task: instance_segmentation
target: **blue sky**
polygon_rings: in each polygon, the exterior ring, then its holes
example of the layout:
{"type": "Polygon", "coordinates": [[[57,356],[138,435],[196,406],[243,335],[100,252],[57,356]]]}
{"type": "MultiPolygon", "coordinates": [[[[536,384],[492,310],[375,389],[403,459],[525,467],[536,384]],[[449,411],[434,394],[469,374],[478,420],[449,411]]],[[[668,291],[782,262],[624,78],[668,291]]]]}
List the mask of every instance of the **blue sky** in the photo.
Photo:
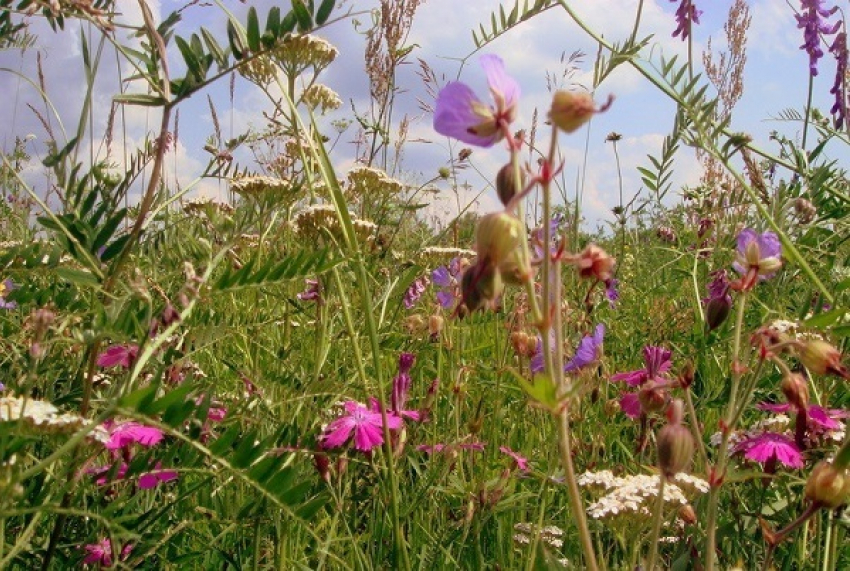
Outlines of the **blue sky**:
{"type": "MultiPolygon", "coordinates": [[[[674,105],[634,71],[623,65],[598,88],[600,99],[611,93],[617,97],[610,111],[596,117],[585,132],[561,138],[569,196],[574,194],[577,180],[583,180],[585,216],[593,223],[612,219],[610,209],[617,204],[617,175],[611,145],[603,139],[612,130],[624,135],[619,145],[626,200],[640,190],[641,183],[635,167],[647,164],[646,153],[659,154],[663,138],[673,124],[674,105]]],[[[400,70],[396,117],[409,116],[412,122],[401,178],[414,184],[430,179],[449,157],[449,141],[432,132],[431,118],[420,111],[418,99],[428,97],[416,72],[415,58],[426,60],[436,73],[449,79],[460,78],[485,97],[487,88],[475,58],[471,30],[487,22],[500,3],[494,0],[427,0],[418,10],[409,41],[414,46],[410,65],[400,70]]],[[[749,0],[753,24],[749,32],[745,92],[733,116],[733,129],[747,132],[769,149],[768,133],[773,129],[794,137],[801,126],[770,120],[788,107],[802,109],[806,99],[808,59],[797,47],[803,42],[791,7],[780,0],[749,0]]],[[[587,54],[581,70],[571,80],[589,86],[596,44],[572,23],[564,11],[556,7],[522,25],[485,47],[483,52],[499,54],[524,90],[517,127],[530,127],[534,108],[544,117],[550,95],[546,88],[546,72],[560,75],[560,56],[580,50],[587,54]]],[[[39,38],[33,50],[0,52],[0,65],[35,78],[35,54],[40,50],[49,93],[67,129],[74,129],[82,98],[79,27],[71,22],[65,34],[55,34],[33,18],[39,38]]],[[[326,120],[351,118],[349,100],[360,110],[367,109],[368,85],[363,62],[363,25],[357,31],[351,22],[340,22],[318,33],[338,47],[340,55],[321,78],[346,101],[341,110],[331,113],[326,120]]],[[[34,135],[27,150],[43,157],[45,130],[26,103],[50,115],[34,90],[12,73],[0,73],[0,97],[8,103],[0,108],[0,120],[5,127],[0,142],[9,150],[15,136],[34,135]]],[[[208,155],[201,148],[213,129],[205,93],[199,93],[181,107],[180,143],[168,161],[172,184],[184,186],[199,173],[208,155]]],[[[270,107],[258,89],[240,78],[232,107],[226,81],[207,91],[217,107],[225,135],[241,133],[250,126],[263,126],[261,111],[270,107]]],[[[614,42],[629,35],[638,0],[597,0],[572,3],[592,28],[614,42]]],[[[645,0],[640,35],[652,34],[651,59],[657,63],[659,54],[686,54],[685,44],[672,37],[676,1],[645,0]]],[[[459,180],[469,186],[460,196],[465,202],[483,191],[476,207],[485,212],[499,207],[488,182],[508,156],[502,147],[476,151],[472,157],[478,173],[466,169],[459,180]]],[[[710,36],[716,49],[724,46],[723,27],[732,0],[695,0],[702,13],[701,24],[694,28],[694,52],[698,57],[710,36]]],[[[111,97],[118,90],[115,55],[107,46],[96,90],[92,136],[98,142],[105,128],[111,97]]],[[[226,41],[224,33],[225,16],[217,7],[189,7],[178,30],[190,33],[203,24],[226,41]]],[[[157,126],[157,112],[140,108],[125,108],[127,143],[138,144],[157,126]]],[[[830,107],[834,64],[827,55],[815,83],[815,103],[824,110],[830,107]]],[[[687,148],[678,156],[675,184],[694,184],[700,179],[699,165],[687,148]]],[[[352,164],[352,130],[344,134],[334,156],[341,177],[352,164]]],[[[445,219],[456,211],[455,197],[443,186],[430,213],[445,219]]],[[[187,3],[164,0],[149,3],[160,18],[187,3]]],[[[204,180],[194,192],[223,196],[224,185],[204,180]]],[[[48,184],[36,165],[26,175],[37,188],[48,184]]],[[[373,9],[377,3],[354,0],[344,6],[359,11],[373,9]]],[[[243,20],[248,6],[232,1],[223,3],[243,20]]],[[[251,1],[263,18],[275,1],[251,1]]],[[[123,2],[129,22],[138,16],[136,2],[123,2]]],[[[368,13],[357,16],[362,25],[369,22],[368,13]]],[[[56,117],[51,117],[51,126],[58,131],[56,117]]],[[[238,156],[247,165],[249,154],[238,156]]],[[[120,152],[110,157],[121,163],[120,152]]]]}

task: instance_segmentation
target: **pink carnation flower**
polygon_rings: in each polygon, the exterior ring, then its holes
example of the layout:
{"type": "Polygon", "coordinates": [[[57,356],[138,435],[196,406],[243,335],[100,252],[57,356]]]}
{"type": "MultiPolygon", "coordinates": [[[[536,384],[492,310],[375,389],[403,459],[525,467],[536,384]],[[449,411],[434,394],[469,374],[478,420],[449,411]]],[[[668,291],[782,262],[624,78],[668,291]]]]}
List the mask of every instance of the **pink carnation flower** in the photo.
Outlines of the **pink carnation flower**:
{"type": "Polygon", "coordinates": [[[120,366],[126,369],[130,369],[138,354],[138,346],[134,344],[128,345],[112,345],[99,355],[96,362],[98,366],[106,368],[116,366],[120,366]]]}
{"type": "Polygon", "coordinates": [[[801,451],[792,439],[782,434],[765,432],[757,436],[746,439],[736,445],[735,451],[743,453],[745,458],[764,464],[771,463],[777,461],[790,468],[800,469],[804,465],[801,451]]]}
{"type": "MultiPolygon", "coordinates": [[[[346,401],[343,405],[346,414],[328,424],[320,438],[320,445],[326,449],[341,447],[353,436],[355,449],[362,451],[369,451],[384,443],[382,418],[382,414],[354,401],[346,401]]],[[[403,423],[402,418],[387,411],[387,426],[392,430],[397,430],[401,428],[403,423]]]]}
{"type": "Polygon", "coordinates": [[[528,459],[514,451],[510,448],[506,446],[501,446],[499,449],[502,453],[512,458],[514,461],[518,470],[522,472],[526,472],[530,470],[528,459]]]}
{"type": "MultiPolygon", "coordinates": [[[[113,565],[112,554],[112,548],[110,538],[102,538],[99,542],[92,544],[88,544],[83,547],[87,554],[82,563],[92,565],[99,565],[103,567],[110,567],[113,565]]],[[[133,544],[127,544],[121,549],[120,558],[123,561],[128,557],[133,548],[133,544]]]]}
{"type": "Polygon", "coordinates": [[[148,447],[158,444],[164,437],[163,433],[160,429],[143,425],[133,421],[126,422],[116,425],[111,420],[104,423],[104,427],[110,434],[109,440],[105,443],[105,447],[110,450],[116,450],[127,447],[135,443],[148,447]]]}

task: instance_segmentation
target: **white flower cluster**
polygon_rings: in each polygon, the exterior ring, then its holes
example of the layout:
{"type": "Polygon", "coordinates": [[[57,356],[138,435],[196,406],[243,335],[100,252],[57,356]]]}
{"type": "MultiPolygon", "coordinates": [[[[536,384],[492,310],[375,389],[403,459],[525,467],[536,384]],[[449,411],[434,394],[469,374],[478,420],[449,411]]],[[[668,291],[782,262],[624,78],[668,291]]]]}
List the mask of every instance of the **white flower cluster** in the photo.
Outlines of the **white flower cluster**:
{"type": "Polygon", "coordinates": [[[354,197],[381,195],[390,195],[399,193],[403,188],[402,183],[388,176],[384,171],[370,167],[364,166],[358,166],[351,169],[348,173],[347,178],[348,182],[347,189],[348,194],[354,197]]]}
{"type": "MultiPolygon", "coordinates": [[[[563,537],[564,533],[562,529],[556,526],[551,525],[540,528],[534,524],[526,523],[516,523],[513,529],[518,532],[513,535],[513,541],[519,546],[525,546],[530,545],[532,536],[537,535],[540,541],[545,545],[550,548],[558,550],[563,546],[563,537]]],[[[558,560],[560,564],[566,566],[569,564],[566,558],[558,560]]]]}
{"type": "MultiPolygon", "coordinates": [[[[595,519],[610,520],[624,518],[630,520],[651,516],[653,504],[658,494],[659,476],[641,474],[623,477],[615,477],[611,471],[606,470],[599,472],[587,472],[578,477],[578,483],[581,487],[600,489],[608,492],[587,508],[587,513],[595,519]]],[[[679,472],[671,482],[667,482],[664,488],[664,501],[667,506],[678,508],[689,504],[687,494],[693,495],[707,492],[710,488],[707,482],[699,478],[679,472]]]]}
{"type": "Polygon", "coordinates": [[[261,194],[270,193],[280,194],[288,192],[296,188],[289,180],[265,176],[246,176],[231,180],[230,187],[233,192],[245,196],[257,196],[261,194]]]}
{"type": "MultiPolygon", "coordinates": [[[[337,216],[335,206],[328,204],[318,204],[309,206],[297,214],[294,223],[296,233],[303,237],[312,238],[323,236],[326,231],[337,238],[341,237],[341,230],[337,216]]],[[[377,225],[370,221],[352,218],[352,225],[357,236],[362,241],[368,241],[374,238],[377,230],[377,225]]]]}
{"type": "Polygon", "coordinates": [[[320,37],[308,34],[289,37],[272,50],[271,55],[283,69],[289,73],[299,73],[310,67],[314,67],[317,72],[322,70],[335,60],[339,52],[336,47],[320,37]]]}
{"type": "Polygon", "coordinates": [[[188,214],[203,214],[209,211],[216,211],[222,214],[231,214],[234,210],[231,205],[203,195],[201,195],[185,200],[182,204],[184,212],[188,214]]]}
{"type": "Polygon", "coordinates": [[[336,110],[342,106],[342,100],[336,92],[327,86],[319,83],[310,86],[302,95],[302,101],[312,109],[317,110],[321,113],[325,113],[330,110],[336,110]]]}
{"type": "Polygon", "coordinates": [[[85,419],[73,413],[60,413],[59,409],[51,403],[37,399],[9,396],[2,396],[0,400],[0,422],[22,421],[42,431],[49,432],[60,432],[73,431],[84,425],[85,419]]]}

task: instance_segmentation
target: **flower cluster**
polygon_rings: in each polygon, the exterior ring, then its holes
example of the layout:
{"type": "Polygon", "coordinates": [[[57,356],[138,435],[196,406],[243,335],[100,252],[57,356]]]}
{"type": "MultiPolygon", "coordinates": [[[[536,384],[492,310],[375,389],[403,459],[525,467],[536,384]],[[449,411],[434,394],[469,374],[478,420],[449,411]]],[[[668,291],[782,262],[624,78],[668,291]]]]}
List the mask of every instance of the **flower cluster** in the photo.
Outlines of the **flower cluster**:
{"type": "Polygon", "coordinates": [[[830,24],[826,20],[836,13],[837,6],[828,9],[823,7],[824,0],[801,0],[801,13],[796,15],[797,27],[803,30],[804,43],[799,47],[806,51],[809,56],[810,68],[810,74],[814,76],[818,75],[818,61],[824,54],[820,46],[820,35],[834,35],[842,25],[840,20],[830,24]]]}
{"type": "Polygon", "coordinates": [[[699,18],[702,14],[702,11],[697,9],[693,0],[669,0],[672,2],[680,2],[676,11],[675,18],[676,16],[677,27],[671,36],[675,37],[680,36],[684,42],[691,34],[692,25],[700,23],[699,18]]]}

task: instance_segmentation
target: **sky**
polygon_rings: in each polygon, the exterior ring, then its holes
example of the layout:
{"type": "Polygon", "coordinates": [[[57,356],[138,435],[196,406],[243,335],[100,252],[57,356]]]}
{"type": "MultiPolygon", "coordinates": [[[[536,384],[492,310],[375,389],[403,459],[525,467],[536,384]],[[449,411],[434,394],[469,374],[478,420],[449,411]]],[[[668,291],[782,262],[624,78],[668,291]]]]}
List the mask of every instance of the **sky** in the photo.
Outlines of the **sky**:
{"type": "MultiPolygon", "coordinates": [[[[542,121],[552,96],[547,87],[547,75],[561,77],[564,66],[561,58],[578,50],[586,54],[577,72],[568,80],[578,86],[591,87],[596,44],[557,7],[520,25],[476,53],[471,31],[490,21],[490,14],[500,6],[497,0],[426,0],[418,9],[407,45],[413,46],[408,64],[399,70],[395,117],[409,117],[411,124],[399,178],[415,186],[431,179],[462,146],[433,132],[431,116],[420,109],[420,99],[432,103],[417,72],[417,59],[423,59],[441,79],[465,81],[486,99],[486,82],[477,62],[478,53],[495,53],[504,59],[508,71],[523,89],[516,127],[530,129],[535,109],[542,121]]],[[[618,147],[624,197],[627,202],[636,194],[649,198],[635,167],[648,165],[647,154],[658,155],[674,121],[675,105],[630,67],[621,65],[596,91],[598,100],[616,96],[610,111],[596,116],[584,131],[560,138],[567,196],[573,198],[581,187],[583,214],[591,226],[613,221],[611,209],[619,203],[619,176],[612,145],[604,140],[611,131],[623,135],[618,147]]],[[[8,152],[17,137],[28,136],[27,151],[43,159],[48,136],[42,119],[61,141],[62,126],[73,137],[85,92],[81,54],[81,35],[91,39],[89,50],[96,54],[97,33],[70,20],[64,33],[54,33],[38,17],[28,20],[38,37],[32,49],[0,51],[0,125],[0,144],[8,152]],[[40,58],[47,92],[55,114],[24,77],[37,78],[36,57],[40,58]]],[[[764,148],[776,150],[767,137],[773,129],[791,137],[799,136],[800,125],[774,120],[786,108],[802,109],[806,100],[808,62],[791,6],[779,0],[749,0],[752,24],[748,34],[745,92],[733,115],[732,130],[750,133],[764,148]]],[[[169,184],[185,188],[201,171],[209,155],[202,148],[213,130],[207,96],[213,100],[226,138],[266,124],[261,114],[271,106],[255,86],[239,78],[231,105],[227,79],[196,95],[180,106],[179,141],[167,159],[169,184]]],[[[368,79],[364,70],[364,32],[377,1],[350,0],[342,6],[359,14],[316,32],[339,48],[339,56],[321,77],[346,103],[323,119],[326,124],[335,119],[351,119],[351,106],[361,111],[368,109],[368,79]]],[[[500,207],[490,183],[499,167],[509,159],[505,147],[498,145],[488,149],[476,149],[471,159],[475,167],[458,172],[460,208],[477,198],[474,208],[484,213],[500,207]]],[[[686,57],[687,45],[673,36],[677,1],[645,0],[639,35],[654,35],[642,54],[644,65],[658,65],[660,55],[686,57]]],[[[116,63],[115,50],[105,45],[94,91],[90,136],[100,157],[106,152],[102,142],[113,97],[118,92],[119,78],[131,75],[128,65],[116,63]]],[[[630,34],[638,0],[598,0],[571,2],[588,25],[610,41],[621,41],[630,34]]],[[[219,7],[172,0],[148,0],[157,20],[188,4],[176,32],[187,36],[203,25],[225,42],[226,16],[219,7]]],[[[724,46],[723,25],[733,0],[694,0],[703,15],[694,30],[693,52],[698,60],[710,36],[715,50],[724,46]]],[[[158,127],[158,111],[125,105],[110,160],[123,163],[120,143],[137,146],[158,127]]],[[[685,148],[677,157],[673,188],[698,183],[702,171],[692,152],[685,148]]],[[[445,220],[456,215],[459,203],[446,182],[440,181],[427,215],[445,220]]],[[[814,82],[815,104],[826,111],[830,106],[834,63],[828,55],[821,62],[821,72],[814,82]]],[[[333,160],[341,178],[354,163],[354,127],[350,127],[334,148],[333,160]]],[[[282,3],[266,0],[220,1],[244,23],[248,5],[256,6],[262,22],[270,7],[282,3]]],[[[223,198],[227,184],[203,179],[191,192],[223,198]]],[[[36,160],[24,175],[40,193],[50,183],[36,160]]],[[[139,22],[137,2],[119,2],[126,22],[139,22]]],[[[118,29],[118,40],[131,45],[139,40],[118,29]]],[[[252,167],[250,154],[236,155],[244,166],[252,167]]],[[[509,11],[513,0],[504,1],[509,11]]]]}

